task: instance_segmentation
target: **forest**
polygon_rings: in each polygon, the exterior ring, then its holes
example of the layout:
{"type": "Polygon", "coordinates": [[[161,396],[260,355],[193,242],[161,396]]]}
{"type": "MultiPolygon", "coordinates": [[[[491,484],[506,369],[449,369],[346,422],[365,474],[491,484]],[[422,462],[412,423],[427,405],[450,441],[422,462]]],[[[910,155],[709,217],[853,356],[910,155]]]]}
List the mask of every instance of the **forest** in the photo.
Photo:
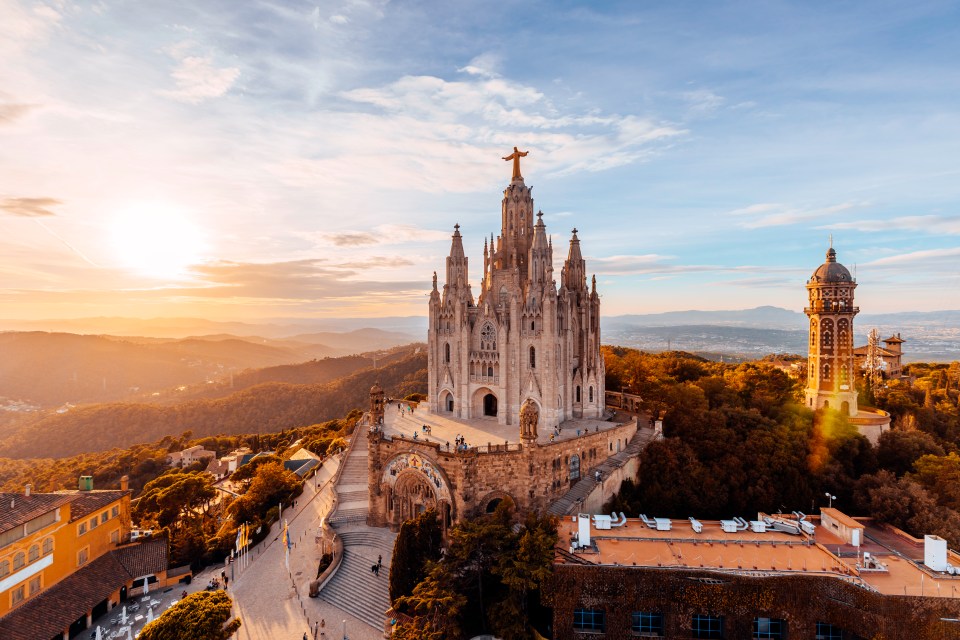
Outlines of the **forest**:
{"type": "Polygon", "coordinates": [[[802,383],[767,363],[721,364],[680,352],[649,354],[630,349],[605,347],[608,391],[629,390],[644,398],[644,408],[650,415],[663,416],[665,440],[651,443],[641,455],[639,477],[625,484],[606,508],[666,517],[754,517],[757,511],[773,512],[798,510],[813,513],[828,502],[827,493],[836,497],[834,505],[853,515],[871,516],[917,535],[935,533],[949,540],[952,547],[960,546],[960,458],[957,454],[960,441],[960,364],[909,364],[904,371],[913,378],[868,385],[859,380],[861,403],[891,412],[894,428],[883,434],[875,448],[842,416],[831,410],[813,412],[801,405],[802,383]]]}

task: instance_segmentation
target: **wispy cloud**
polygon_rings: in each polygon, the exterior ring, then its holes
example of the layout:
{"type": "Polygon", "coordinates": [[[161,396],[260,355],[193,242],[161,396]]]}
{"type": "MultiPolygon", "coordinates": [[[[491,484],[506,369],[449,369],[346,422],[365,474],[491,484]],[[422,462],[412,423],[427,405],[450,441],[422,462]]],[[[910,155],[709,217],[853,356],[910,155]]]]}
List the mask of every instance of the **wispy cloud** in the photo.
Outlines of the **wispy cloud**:
{"type": "Polygon", "coordinates": [[[45,197],[33,198],[22,198],[6,198],[0,202],[0,209],[7,213],[15,216],[30,217],[52,216],[56,214],[50,208],[62,204],[61,200],[45,197]]]}
{"type": "Polygon", "coordinates": [[[939,235],[960,235],[960,216],[949,216],[926,215],[922,216],[905,216],[888,219],[866,219],[854,221],[834,223],[817,227],[821,229],[840,230],[853,230],[861,232],[878,232],[896,230],[916,231],[939,235]]]}
{"type": "Polygon", "coordinates": [[[730,211],[728,215],[739,216],[758,216],[753,219],[740,222],[739,226],[749,229],[793,225],[837,214],[846,211],[865,206],[867,203],[846,202],[824,207],[802,208],[770,203],[761,203],[730,211]]]}
{"type": "Polygon", "coordinates": [[[934,249],[914,251],[881,258],[862,264],[863,267],[897,268],[906,266],[913,267],[948,261],[953,268],[957,265],[956,259],[960,256],[960,247],[955,248],[934,249]]]}
{"type": "Polygon", "coordinates": [[[0,126],[14,123],[15,121],[19,120],[31,112],[39,108],[38,104],[18,103],[4,103],[0,102],[0,126]]]}
{"type": "Polygon", "coordinates": [[[233,85],[240,75],[240,69],[236,67],[218,67],[212,55],[191,55],[187,53],[191,48],[188,43],[182,43],[170,49],[170,53],[178,62],[177,67],[170,74],[177,87],[175,90],[164,90],[161,94],[179,101],[192,104],[198,104],[206,100],[224,95],[233,85]]]}

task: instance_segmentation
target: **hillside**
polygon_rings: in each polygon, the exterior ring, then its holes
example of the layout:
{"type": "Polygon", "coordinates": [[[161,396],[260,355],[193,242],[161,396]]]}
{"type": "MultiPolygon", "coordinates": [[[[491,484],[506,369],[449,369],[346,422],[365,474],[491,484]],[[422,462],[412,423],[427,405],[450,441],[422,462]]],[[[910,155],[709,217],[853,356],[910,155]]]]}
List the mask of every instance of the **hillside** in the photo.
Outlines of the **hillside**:
{"type": "Polygon", "coordinates": [[[194,437],[224,434],[265,433],[322,422],[343,416],[355,408],[365,408],[369,402],[369,389],[377,380],[391,395],[400,396],[425,391],[427,382],[426,354],[419,351],[375,369],[368,368],[324,384],[293,384],[285,382],[269,382],[250,387],[222,398],[193,400],[173,405],[137,403],[111,403],[77,407],[64,414],[51,414],[19,426],[0,442],[0,456],[11,458],[57,458],[158,440],[166,436],[192,431],[194,437]]]}
{"type": "Polygon", "coordinates": [[[375,365],[382,366],[404,359],[414,352],[416,346],[407,345],[403,347],[397,347],[388,352],[377,354],[376,360],[369,354],[345,356],[248,370],[226,376],[219,381],[176,388],[153,394],[147,401],[166,404],[179,403],[189,400],[222,398],[254,386],[271,382],[280,382],[294,384],[317,384],[326,383],[375,365]]]}
{"type": "MultiPolygon", "coordinates": [[[[81,335],[68,333],[18,332],[0,333],[0,406],[10,408],[17,403],[36,408],[51,408],[71,404],[149,399],[154,392],[229,379],[230,375],[245,371],[384,349],[411,342],[407,334],[376,329],[359,329],[341,333],[304,334],[296,339],[272,339],[253,336],[245,338],[220,334],[175,339],[137,336],[81,335]]],[[[290,380],[296,382],[322,382],[333,378],[315,377],[307,380],[290,380]]],[[[360,366],[339,370],[333,376],[346,375],[360,366]]],[[[259,381],[276,379],[269,376],[259,381]]]]}

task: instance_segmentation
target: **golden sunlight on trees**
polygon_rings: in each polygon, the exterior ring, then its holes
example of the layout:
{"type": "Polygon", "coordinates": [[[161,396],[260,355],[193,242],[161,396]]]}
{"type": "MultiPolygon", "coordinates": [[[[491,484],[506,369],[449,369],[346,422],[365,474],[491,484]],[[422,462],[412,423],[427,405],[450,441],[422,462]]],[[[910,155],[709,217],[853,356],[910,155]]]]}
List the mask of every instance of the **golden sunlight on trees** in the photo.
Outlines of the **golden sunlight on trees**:
{"type": "Polygon", "coordinates": [[[223,590],[198,592],[188,596],[166,611],[152,622],[145,626],[138,636],[138,640],[226,640],[235,634],[241,626],[240,618],[231,620],[232,612],[232,600],[223,590]]]}

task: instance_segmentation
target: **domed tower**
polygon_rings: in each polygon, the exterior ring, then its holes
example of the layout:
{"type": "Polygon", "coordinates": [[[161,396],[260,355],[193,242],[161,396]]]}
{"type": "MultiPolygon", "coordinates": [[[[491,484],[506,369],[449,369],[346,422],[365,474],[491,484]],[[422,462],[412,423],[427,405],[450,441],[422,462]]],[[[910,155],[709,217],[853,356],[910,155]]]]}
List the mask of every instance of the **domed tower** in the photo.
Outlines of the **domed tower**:
{"type": "Polygon", "coordinates": [[[836,409],[849,416],[856,416],[858,412],[853,349],[853,319],[860,309],[854,305],[854,291],[857,285],[849,270],[836,260],[836,252],[831,246],[826,254],[826,260],[813,274],[807,282],[809,305],[804,311],[810,319],[809,334],[807,385],[805,395],[807,406],[814,410],[826,407],[836,409]]]}

